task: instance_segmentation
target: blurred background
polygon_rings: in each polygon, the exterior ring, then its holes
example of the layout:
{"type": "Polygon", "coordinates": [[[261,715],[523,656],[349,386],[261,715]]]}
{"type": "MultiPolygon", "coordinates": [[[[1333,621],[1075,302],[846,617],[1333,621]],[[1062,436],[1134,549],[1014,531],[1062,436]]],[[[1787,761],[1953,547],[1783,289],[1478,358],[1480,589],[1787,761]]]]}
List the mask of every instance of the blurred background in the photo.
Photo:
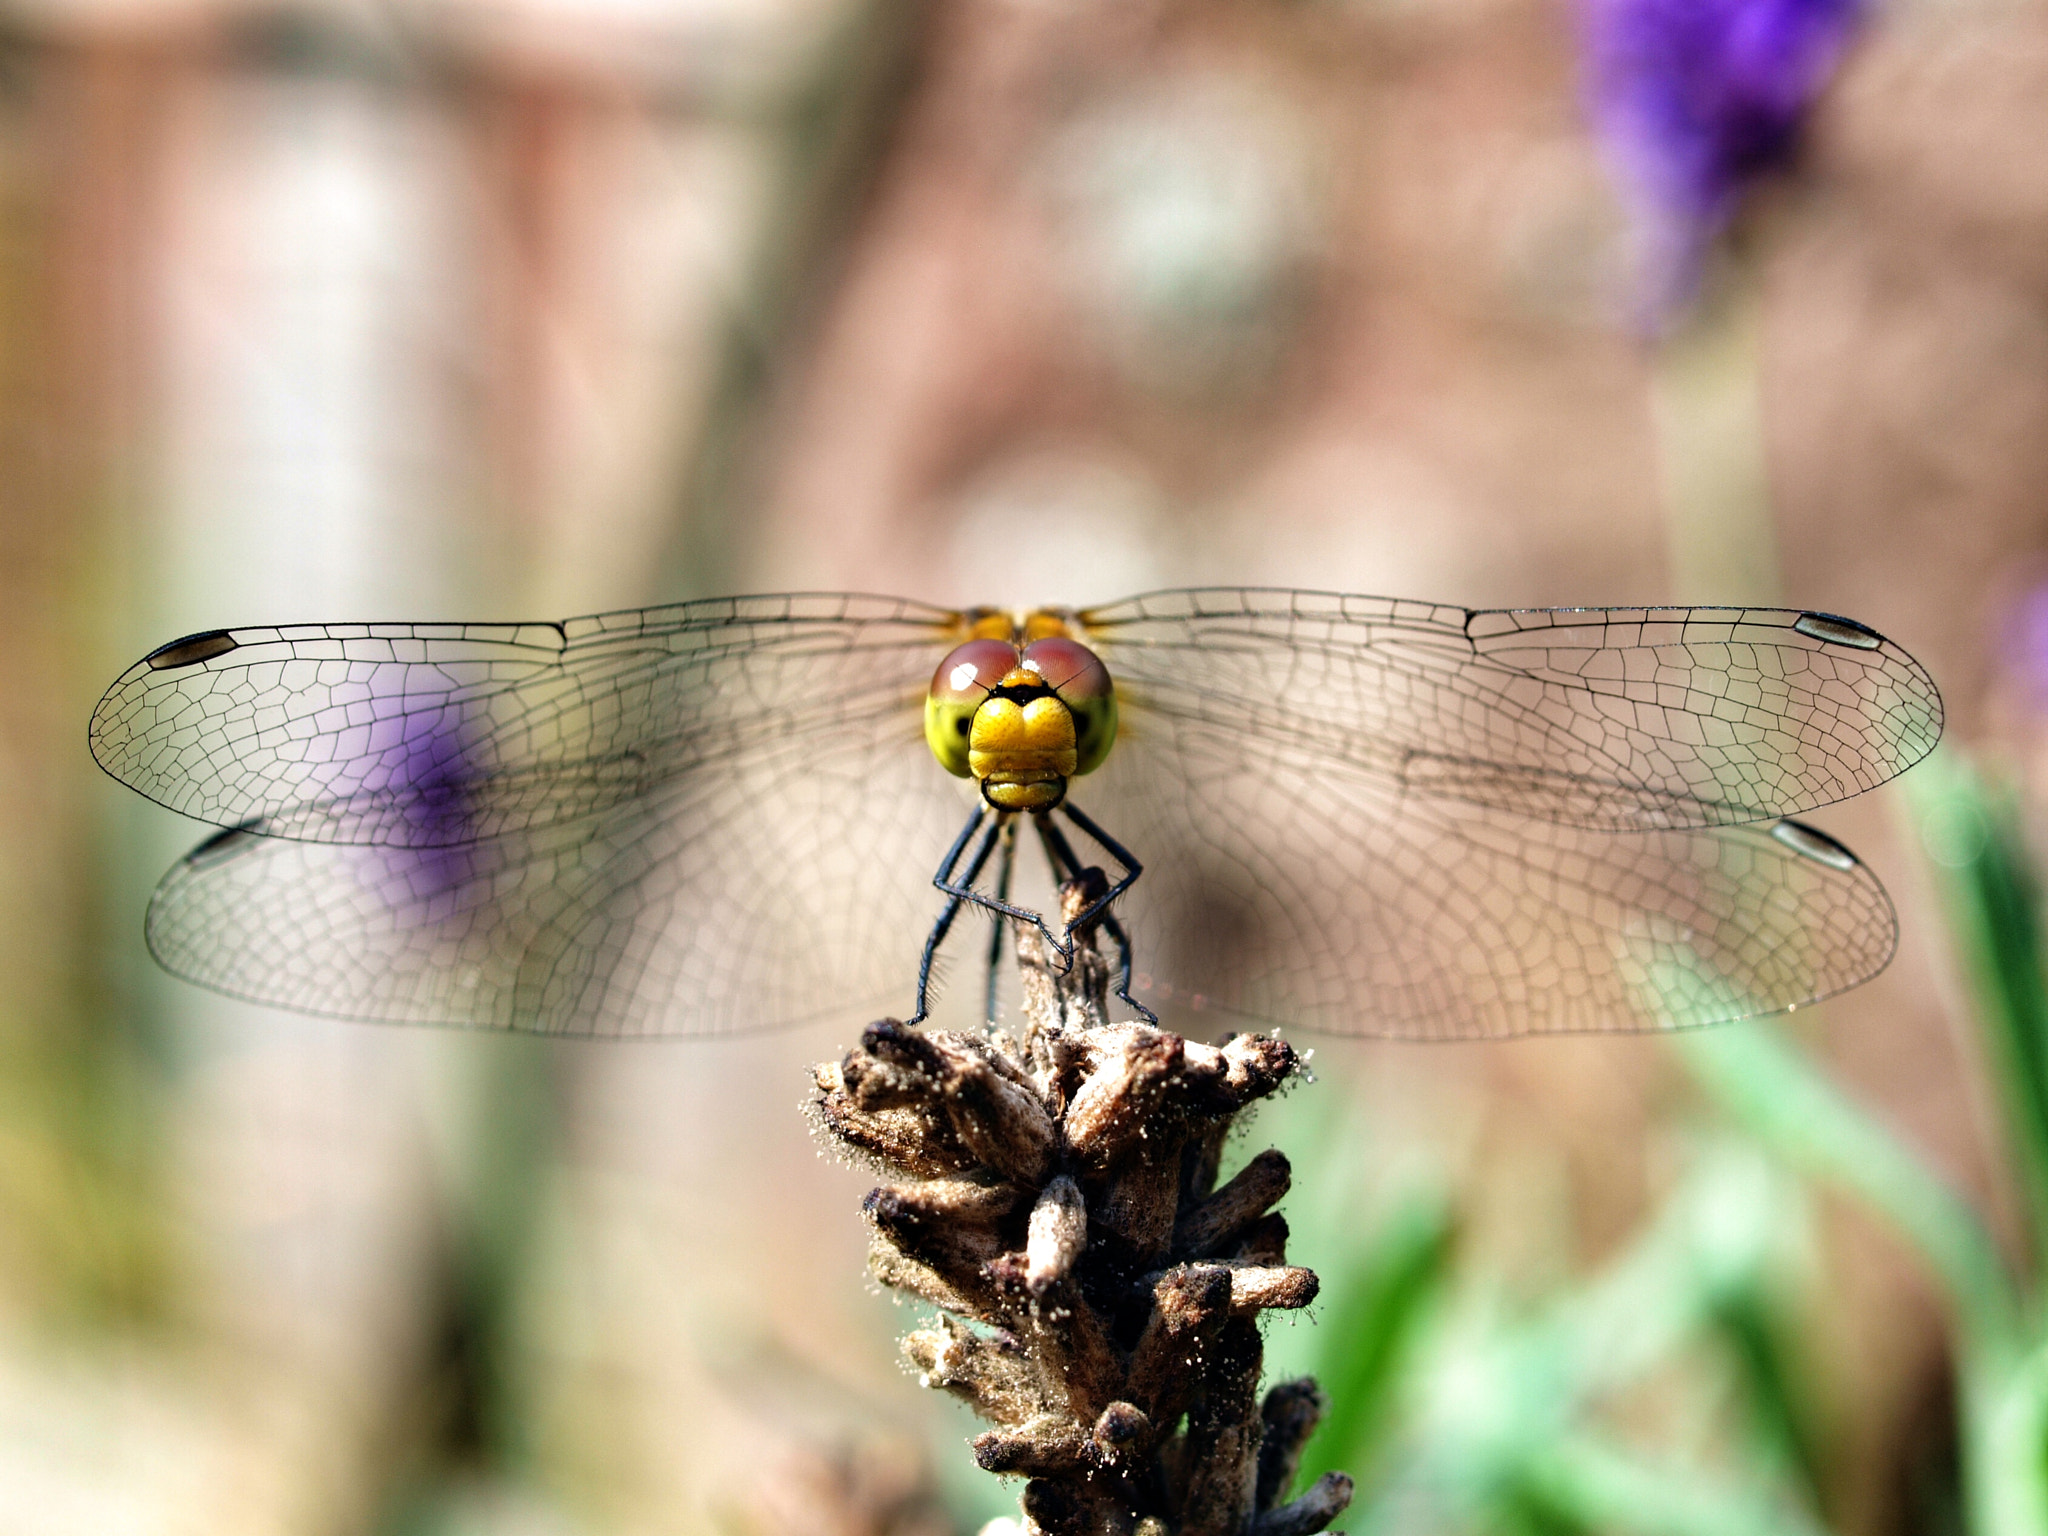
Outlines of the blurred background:
{"type": "Polygon", "coordinates": [[[201,833],[101,777],[83,741],[99,690],[152,645],[197,629],[318,619],[542,618],[736,591],[847,587],[958,602],[1089,602],[1161,585],[1249,581],[1492,604],[1779,601],[1859,617],[1926,661],[1948,697],[1950,744],[1925,778],[1817,816],[1881,871],[1900,909],[1901,953],[1880,981],[1787,1024],[1684,1043],[1618,1037],[1433,1048],[1323,1042],[1317,1078],[1254,1128],[1296,1157],[1295,1256],[1325,1276],[1317,1315],[1273,1337],[1275,1368],[1317,1368],[1340,1397],[1320,1461],[1360,1474],[1355,1531],[2048,1531],[2048,1370],[2037,1347],[2048,1053],[2028,829],[2048,790],[2048,17],[2041,0],[1895,0],[1867,16],[1834,5],[1841,46],[1799,96],[1797,141],[1703,213],[1643,195],[1586,60],[1598,14],[1553,0],[19,0],[0,9],[0,644],[0,1200],[0,1533],[971,1533],[1015,1498],[970,1467],[967,1413],[918,1389],[894,1353],[908,1317],[864,1281],[863,1175],[821,1159],[799,1115],[807,1065],[850,1043],[828,1034],[614,1049],[307,1021],[210,997],[154,971],[139,930],[152,882],[201,833]]]}

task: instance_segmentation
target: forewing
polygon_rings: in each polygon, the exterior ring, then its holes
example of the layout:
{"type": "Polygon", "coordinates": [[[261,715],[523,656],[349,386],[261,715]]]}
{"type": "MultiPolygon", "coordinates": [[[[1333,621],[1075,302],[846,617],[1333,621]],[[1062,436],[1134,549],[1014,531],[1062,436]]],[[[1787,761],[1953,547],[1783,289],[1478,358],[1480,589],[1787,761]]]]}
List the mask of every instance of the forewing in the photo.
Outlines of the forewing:
{"type": "Polygon", "coordinates": [[[1240,739],[1296,746],[1338,781],[1368,783],[1382,799],[1481,806],[1589,830],[1650,830],[1734,825],[1803,813],[1879,785],[1927,755],[1942,730],[1941,698],[1923,667],[1892,643],[1853,622],[1792,610],[1717,608],[1474,610],[1389,599],[1270,590],[1208,589],[1154,594],[1080,614],[1089,639],[1112,670],[1133,739],[1159,720],[1205,724],[1217,743],[1240,739]]]}
{"type": "Polygon", "coordinates": [[[1146,863],[1123,908],[1135,946],[1139,999],[1158,1007],[1355,1035],[1438,1039],[1699,1025],[1790,1009],[1854,986],[1883,968],[1896,941],[1893,911],[1879,883],[1838,845],[1797,823],[1607,834],[1460,801],[1410,797],[1309,751],[1191,721],[1154,722],[1077,791],[1089,811],[1146,863]]]}
{"type": "Polygon", "coordinates": [[[442,848],[567,823],[629,806],[693,776],[736,773],[785,734],[831,716],[831,698],[849,688],[920,694],[958,617],[948,611],[887,598],[820,594],[726,599],[531,625],[318,625],[211,632],[165,646],[123,674],[98,705],[89,728],[92,751],[105,770],[162,805],[217,825],[324,843],[442,848]]]}
{"type": "Polygon", "coordinates": [[[570,821],[555,819],[451,847],[319,843],[226,832],[196,850],[167,875],[150,908],[150,948],[172,972],[226,993],[300,1011],[374,1020],[438,1023],[596,1037],[726,1034],[836,1016],[852,1023],[910,1006],[918,948],[937,910],[930,872],[969,804],[967,792],[933,765],[918,733],[915,698],[854,688],[829,722],[801,718],[772,744],[570,821]]]}

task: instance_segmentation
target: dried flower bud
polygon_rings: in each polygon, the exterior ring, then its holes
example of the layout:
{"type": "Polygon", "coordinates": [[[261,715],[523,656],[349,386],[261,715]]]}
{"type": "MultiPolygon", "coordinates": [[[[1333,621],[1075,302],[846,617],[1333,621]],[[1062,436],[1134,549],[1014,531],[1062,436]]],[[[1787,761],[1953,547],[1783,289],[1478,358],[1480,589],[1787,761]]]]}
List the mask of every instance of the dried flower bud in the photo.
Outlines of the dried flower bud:
{"type": "Polygon", "coordinates": [[[1261,1410],[1263,1433],[1259,1453],[1257,1501],[1261,1508],[1271,1509],[1292,1488],[1307,1441],[1327,1410],[1327,1400],[1312,1378],[1299,1378],[1275,1384],[1266,1394],[1261,1410]]]}
{"type": "Polygon", "coordinates": [[[1151,1119],[1182,1063],[1185,1043],[1180,1037],[1153,1030],[1133,1030],[1086,1078],[1068,1106],[1063,1125],[1068,1151],[1085,1167],[1101,1169],[1116,1161],[1150,1126],[1151,1119]]]}
{"type": "Polygon", "coordinates": [[[1241,1316],[1251,1316],[1270,1309],[1301,1309],[1314,1301],[1319,1289],[1319,1279],[1312,1270],[1296,1266],[1240,1266],[1233,1264],[1231,1268],[1231,1310],[1241,1316]]]}
{"type": "Polygon", "coordinates": [[[1260,1422],[1254,1402],[1263,1349],[1255,1323],[1233,1318],[1219,1335],[1206,1370],[1203,1395],[1189,1413],[1187,1433],[1187,1486],[1182,1501],[1180,1536],[1238,1536],[1252,1511],[1255,1492],[1260,1422]]]}
{"type": "Polygon", "coordinates": [[[974,1438],[973,1445],[977,1464],[985,1471],[1041,1477],[1086,1471],[1092,1464],[1089,1438],[1064,1416],[1043,1415],[1011,1430],[990,1430],[974,1438]]]}
{"type": "Polygon", "coordinates": [[[902,1105],[923,1106],[929,1101],[931,1082],[919,1066],[924,1039],[895,1019],[882,1019],[870,1024],[863,1032],[861,1045],[842,1059],[839,1076],[856,1104],[863,1109],[878,1109],[902,1105]]]}
{"type": "Polygon", "coordinates": [[[1133,1350],[1127,1388],[1128,1399],[1146,1408],[1155,1422],[1169,1422],[1183,1411],[1200,1386],[1199,1372],[1208,1347],[1228,1317],[1230,1302],[1230,1271],[1222,1265],[1183,1266],[1158,1277],[1153,1287],[1154,1305],[1146,1326],[1133,1350]]]}
{"type": "MultiPolygon", "coordinates": [[[[1269,1150],[1217,1188],[1218,1167],[1234,1114],[1294,1076],[1297,1058],[1284,1042],[1250,1035],[1207,1047],[1146,1024],[1105,1023],[1107,968],[1088,933],[1074,933],[1072,962],[1053,956],[1035,929],[1017,930],[1027,1016],[1021,1038],[914,1031],[891,1019],[875,1022],[841,1063],[817,1069],[813,1121],[851,1151],[902,1176],[870,1193],[863,1207],[876,1233],[870,1267],[881,1282],[929,1301],[946,1316],[909,1334],[903,1347],[927,1384],[959,1395],[994,1426],[973,1442],[980,1466],[1025,1478],[1023,1536],[1274,1536],[1322,1529],[1349,1491],[1339,1478],[1280,1508],[1320,1401],[1310,1383],[1288,1383],[1257,1403],[1262,1312],[1307,1305],[1317,1290],[1313,1273],[1286,1263],[1286,1222],[1271,1209],[1290,1187],[1288,1160],[1269,1150]]],[[[1070,918],[1100,879],[1062,892],[1070,918]]]]}
{"type": "Polygon", "coordinates": [[[1077,1422],[1086,1424],[1122,1390],[1125,1374],[1124,1361],[1112,1341],[1105,1320],[1071,1282],[1062,1282],[1031,1308],[1021,1327],[1041,1370],[1041,1391],[1050,1399],[1062,1400],[1077,1422]]]}
{"type": "Polygon", "coordinates": [[[898,1174],[920,1178],[940,1178],[965,1172],[977,1166],[977,1159],[957,1142],[948,1125],[911,1106],[864,1108],[846,1087],[840,1064],[831,1063],[815,1069],[817,1093],[812,1102],[814,1121],[858,1154],[898,1174]]]}
{"type": "Polygon", "coordinates": [[[882,1186],[869,1193],[862,1209],[876,1229],[900,1249],[958,1285],[964,1276],[973,1276],[1006,1248],[998,1227],[1019,1206],[1018,1192],[1005,1186],[985,1186],[962,1180],[931,1180],[916,1184],[882,1186]]]}
{"type": "Polygon", "coordinates": [[[977,1275],[969,1284],[957,1285],[901,1250],[880,1235],[870,1249],[868,1265],[871,1274],[882,1286],[907,1292],[949,1313],[991,1321],[997,1316],[991,1289],[977,1275]]]}
{"type": "Polygon", "coordinates": [[[1291,1046],[1277,1037],[1258,1035],[1238,1035],[1227,1041],[1221,1049],[1226,1069],[1223,1090],[1229,1109],[1233,1111],[1272,1093],[1289,1080],[1298,1069],[1299,1059],[1291,1046]]]}
{"type": "Polygon", "coordinates": [[[1021,1185],[1035,1185],[1049,1170],[1058,1137],[1056,1125],[1031,1088],[1021,1086],[976,1058],[960,1058],[959,1070],[949,1081],[948,1115],[958,1140],[1001,1176],[1021,1185]]]}
{"type": "Polygon", "coordinates": [[[1104,1457],[1113,1459],[1149,1441],[1152,1431],[1151,1419],[1133,1404],[1119,1401],[1110,1403],[1098,1418],[1090,1437],[1097,1449],[1104,1457]]]}
{"type": "Polygon", "coordinates": [[[1354,1491],[1353,1480],[1341,1472],[1325,1473],[1300,1499],[1257,1515],[1251,1525],[1251,1536],[1310,1536],[1325,1529],[1349,1507],[1354,1491]]]}
{"type": "Polygon", "coordinates": [[[923,1383],[960,1396],[984,1416],[1006,1422],[1021,1421],[1046,1411],[1049,1405],[1038,1392],[1036,1375],[1019,1339],[1003,1330],[980,1335],[949,1318],[942,1317],[936,1326],[915,1331],[904,1339],[904,1353],[920,1370],[923,1383]]]}
{"type": "Polygon", "coordinates": [[[1102,1186],[1091,1207],[1096,1226],[1121,1244],[1133,1266],[1155,1265],[1168,1257],[1174,1228],[1180,1168],[1180,1143],[1171,1126],[1142,1136],[1110,1171],[1107,1178],[1092,1182],[1102,1186]]]}
{"type": "Polygon", "coordinates": [[[1284,1263],[1289,1230],[1285,1217],[1275,1213],[1261,1218],[1246,1229],[1230,1257],[1241,1263],[1249,1265],[1279,1265],[1284,1263]]]}
{"type": "Polygon", "coordinates": [[[950,1128],[951,1139],[980,1163],[1013,1182],[1030,1185],[1044,1177],[1057,1140],[1056,1128],[1028,1075],[1011,1063],[1000,1064],[990,1045],[949,1032],[918,1033],[893,1020],[881,1020],[864,1030],[861,1047],[843,1062],[841,1073],[861,1108],[879,1108],[910,1102],[950,1128]]]}
{"type": "Polygon", "coordinates": [[[1235,1246],[1247,1228],[1287,1194],[1291,1181],[1291,1166],[1283,1154],[1271,1149],[1258,1154],[1226,1185],[1198,1207],[1182,1215],[1173,1238],[1178,1251],[1204,1257],[1222,1253],[1235,1246]]]}
{"type": "Polygon", "coordinates": [[[1070,1273],[1085,1247],[1087,1232],[1087,1213],[1080,1190],[1071,1178],[1061,1174],[1046,1185],[1032,1211],[1028,1231],[1024,1283],[1033,1296],[1042,1296],[1047,1288],[1070,1273]]]}

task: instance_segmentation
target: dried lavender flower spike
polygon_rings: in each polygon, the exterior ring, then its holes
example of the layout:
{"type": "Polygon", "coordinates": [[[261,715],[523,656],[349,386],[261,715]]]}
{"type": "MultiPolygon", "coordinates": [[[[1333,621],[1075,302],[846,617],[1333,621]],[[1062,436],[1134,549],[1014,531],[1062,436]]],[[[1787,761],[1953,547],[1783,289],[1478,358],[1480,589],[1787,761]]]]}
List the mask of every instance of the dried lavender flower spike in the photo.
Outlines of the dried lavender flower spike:
{"type": "MultiPolygon", "coordinates": [[[[955,1393],[994,1426],[972,1442],[982,1468],[1023,1478],[1021,1536],[1304,1536],[1327,1529],[1351,1500],[1350,1479],[1331,1473],[1290,1501],[1303,1447],[1325,1405],[1312,1380],[1285,1381],[1259,1397],[1264,1312],[1307,1305],[1317,1291],[1313,1272],[1285,1262],[1286,1222],[1272,1211],[1292,1179],[1287,1159],[1267,1150],[1218,1188],[1218,1157],[1234,1116],[1298,1074],[1295,1053],[1280,1039],[1240,1035],[1218,1048],[1105,1016],[1108,968],[1089,932],[1074,934],[1072,964],[1059,965],[1036,930],[1017,930],[1026,1012],[1022,1037],[915,1031],[880,1020],[842,1062],[816,1068],[813,1121],[849,1155],[877,1165],[892,1178],[864,1203],[874,1234],[873,1274],[939,1309],[940,1317],[906,1337],[903,1349],[927,1385],[955,1393]]],[[[1103,888],[1093,870],[1062,890],[1063,917],[1070,923],[1103,888]]]]}

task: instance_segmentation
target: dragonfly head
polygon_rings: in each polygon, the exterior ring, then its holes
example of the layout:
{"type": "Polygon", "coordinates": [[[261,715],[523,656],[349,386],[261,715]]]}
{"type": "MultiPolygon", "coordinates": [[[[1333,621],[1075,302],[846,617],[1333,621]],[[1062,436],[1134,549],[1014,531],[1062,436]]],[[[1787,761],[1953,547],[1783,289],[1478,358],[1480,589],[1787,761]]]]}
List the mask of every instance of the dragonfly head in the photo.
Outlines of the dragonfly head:
{"type": "Polygon", "coordinates": [[[1113,744],[1117,722],[1114,692],[1107,670],[1093,652],[1070,638],[1056,636],[1017,643],[991,638],[971,640],[949,653],[936,670],[926,699],[925,722],[927,744],[947,771],[979,782],[984,799],[999,810],[1034,811],[1051,810],[1064,796],[1068,779],[1099,767],[1113,744]]]}

